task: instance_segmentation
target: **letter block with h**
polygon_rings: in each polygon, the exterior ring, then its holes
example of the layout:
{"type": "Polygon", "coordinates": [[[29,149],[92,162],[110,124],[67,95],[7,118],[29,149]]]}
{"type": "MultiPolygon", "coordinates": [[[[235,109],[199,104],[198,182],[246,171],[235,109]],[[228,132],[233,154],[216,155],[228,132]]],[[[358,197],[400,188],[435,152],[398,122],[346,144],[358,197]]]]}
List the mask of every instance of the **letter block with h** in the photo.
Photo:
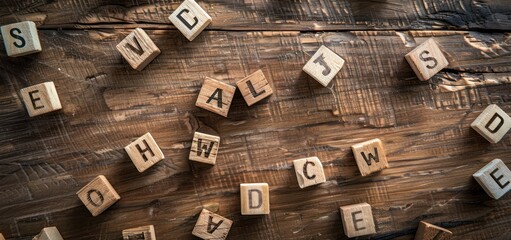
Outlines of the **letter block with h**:
{"type": "Polygon", "coordinates": [[[269,187],[267,183],[247,183],[243,184],[240,184],[241,209],[241,215],[261,215],[270,213],[269,192],[269,187]]]}
{"type": "Polygon", "coordinates": [[[39,115],[62,109],[61,103],[54,84],[53,82],[46,82],[40,84],[34,85],[20,90],[20,94],[26,107],[28,113],[30,117],[38,116],[39,115]]]}
{"type": "Polygon", "coordinates": [[[125,150],[128,154],[133,163],[136,167],[139,172],[143,172],[164,158],[164,156],[161,150],[150,133],[148,132],[142,136],[125,147],[125,150]]]}
{"type": "Polygon", "coordinates": [[[372,213],[371,206],[367,203],[362,203],[358,204],[350,205],[340,207],[340,211],[343,225],[344,232],[349,238],[354,237],[372,234],[376,233],[375,225],[372,213]]]}
{"type": "Polygon", "coordinates": [[[491,104],[471,123],[471,127],[475,130],[487,140],[492,143],[498,143],[511,128],[511,117],[499,107],[495,104],[491,104]]]}
{"type": "Polygon", "coordinates": [[[193,41],[212,21],[212,18],[193,0],[185,0],[169,17],[169,19],[175,26],[189,41],[193,41]]]}
{"type": "Polygon", "coordinates": [[[189,160],[208,164],[215,165],[219,147],[220,137],[212,135],[202,133],[198,132],[195,132],[191,147],[189,156],[189,160]]]}
{"type": "Polygon", "coordinates": [[[490,197],[494,199],[499,199],[511,189],[511,172],[501,159],[494,159],[489,163],[472,175],[490,197]]]}
{"type": "Polygon", "coordinates": [[[91,213],[93,216],[97,216],[100,214],[120,199],[120,197],[116,191],[109,182],[104,175],[99,175],[81,189],[76,193],[79,198],[91,213]]]}
{"type": "Polygon", "coordinates": [[[11,57],[15,57],[22,56],[34,53],[41,52],[42,48],[39,40],[38,33],[35,23],[31,21],[25,21],[2,26],[0,30],[3,37],[5,47],[7,55],[11,57]]]}
{"type": "Polygon", "coordinates": [[[380,171],[389,167],[388,163],[382,143],[380,139],[376,138],[368,141],[352,145],[352,150],[357,164],[360,172],[362,176],[366,176],[372,173],[380,171]]]}

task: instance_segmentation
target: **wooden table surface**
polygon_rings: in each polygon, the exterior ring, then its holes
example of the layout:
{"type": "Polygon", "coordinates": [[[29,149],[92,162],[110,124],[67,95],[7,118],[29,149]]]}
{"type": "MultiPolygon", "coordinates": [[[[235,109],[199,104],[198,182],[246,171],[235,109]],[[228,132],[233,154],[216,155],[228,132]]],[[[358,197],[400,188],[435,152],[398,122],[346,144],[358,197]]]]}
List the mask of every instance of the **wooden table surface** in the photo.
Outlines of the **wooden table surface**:
{"type": "Polygon", "coordinates": [[[377,231],[372,239],[413,239],[419,221],[423,220],[450,229],[456,239],[508,239],[511,234],[511,194],[495,201],[488,197],[471,175],[491,160],[499,157],[510,167],[511,133],[497,144],[490,144],[469,125],[488,104],[495,103],[511,114],[511,5],[508,0],[387,0],[383,1],[349,0],[294,1],[290,0],[206,0],[198,2],[213,17],[213,23],[191,43],[166,19],[179,4],[179,0],[58,0],[0,0],[0,25],[29,19],[37,23],[43,49],[41,53],[15,58],[7,57],[2,47],[0,55],[0,231],[9,239],[30,239],[46,226],[57,226],[65,239],[121,239],[122,229],[153,224],[158,239],[189,239],[201,208],[206,207],[235,221],[228,239],[345,239],[339,212],[339,206],[364,202],[372,204],[377,231]],[[205,76],[232,83],[261,68],[275,91],[271,97],[249,108],[238,91],[227,119],[196,107],[195,101],[205,76]],[[136,27],[143,27],[163,53],[141,72],[133,70],[115,49],[115,45],[136,27]],[[403,56],[416,46],[434,35],[451,64],[427,82],[419,81],[403,56]],[[74,193],[99,173],[105,175],[121,196],[121,200],[99,216],[93,218],[74,193]],[[54,81],[64,109],[30,119],[20,99],[19,89],[47,81],[54,81]],[[322,43],[346,59],[346,64],[334,79],[332,88],[324,88],[300,69],[322,43]],[[391,167],[378,174],[361,177],[349,146],[376,137],[382,139],[391,167]],[[138,173],[123,147],[146,132],[151,132],[167,158],[143,173],[138,173]],[[239,183],[266,182],[270,185],[271,214],[263,216],[240,216],[239,183]],[[222,140],[216,166],[206,169],[191,165],[187,159],[195,130],[219,135],[222,140]],[[327,182],[315,187],[299,189],[291,160],[317,155],[324,164],[327,182]]]}

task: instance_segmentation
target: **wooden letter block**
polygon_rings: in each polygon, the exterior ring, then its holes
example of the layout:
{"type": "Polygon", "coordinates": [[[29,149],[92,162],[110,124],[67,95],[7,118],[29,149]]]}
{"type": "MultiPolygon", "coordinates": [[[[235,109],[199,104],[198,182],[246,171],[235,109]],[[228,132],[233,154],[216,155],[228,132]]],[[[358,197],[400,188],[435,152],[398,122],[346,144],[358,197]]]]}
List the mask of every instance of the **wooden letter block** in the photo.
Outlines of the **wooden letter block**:
{"type": "Polygon", "coordinates": [[[447,240],[451,239],[452,235],[452,232],[446,229],[421,221],[419,224],[419,226],[415,236],[415,240],[447,240]]]}
{"type": "Polygon", "coordinates": [[[220,137],[212,135],[202,133],[198,132],[195,132],[191,147],[189,156],[189,160],[195,161],[208,164],[215,165],[220,141],[220,137]]]}
{"type": "Polygon", "coordinates": [[[269,214],[270,210],[269,195],[269,187],[267,183],[248,183],[244,184],[240,184],[241,206],[241,215],[254,215],[269,214]]]}
{"type": "Polygon", "coordinates": [[[380,139],[376,138],[368,141],[352,145],[352,150],[357,164],[360,172],[362,176],[366,176],[372,173],[380,171],[389,167],[388,163],[382,143],[380,139]]]}
{"type": "Polygon", "coordinates": [[[323,44],[306,64],[302,70],[312,77],[322,85],[326,87],[340,70],[343,66],[345,62],[342,58],[325,46],[323,44]]]}
{"type": "Polygon", "coordinates": [[[504,136],[511,128],[511,117],[499,107],[495,104],[491,104],[471,123],[471,127],[475,130],[487,140],[492,143],[496,143],[500,141],[504,136]]]}
{"type": "Polygon", "coordinates": [[[203,209],[200,215],[192,232],[193,235],[202,239],[207,240],[211,239],[220,240],[224,240],[227,236],[233,223],[232,221],[219,215],[209,211],[205,209],[203,209]]]}
{"type": "Polygon", "coordinates": [[[43,228],[41,232],[36,236],[32,239],[35,240],[63,240],[63,238],[60,233],[56,227],[45,227],[47,228],[43,228]]]}
{"type": "Polygon", "coordinates": [[[6,50],[8,56],[15,57],[22,56],[34,53],[41,52],[42,50],[40,43],[36,26],[34,22],[30,21],[25,21],[7,25],[0,27],[1,33],[3,37],[4,43],[6,50]]]}
{"type": "Polygon", "coordinates": [[[357,204],[340,207],[341,216],[344,230],[346,236],[350,237],[354,237],[377,233],[376,232],[371,207],[368,203],[361,203],[357,204]]]}
{"type": "Polygon", "coordinates": [[[259,70],[241,80],[239,80],[236,84],[245,100],[249,106],[250,106],[271,95],[273,91],[270,85],[264,75],[262,71],[263,70],[259,70]]]}
{"type": "Polygon", "coordinates": [[[136,167],[139,172],[143,172],[164,158],[164,156],[161,150],[150,133],[148,132],[142,136],[125,147],[125,150],[128,154],[133,163],[136,167]]]}
{"type": "Polygon", "coordinates": [[[47,82],[35,85],[20,90],[20,94],[28,112],[29,116],[32,117],[47,113],[58,110],[62,108],[55,86],[53,82],[47,82]]]}
{"type": "Polygon", "coordinates": [[[160,54],[160,50],[159,49],[145,32],[142,28],[137,28],[132,32],[123,40],[116,46],[117,49],[126,60],[130,64],[132,68],[139,71],[143,70],[150,62],[160,54]]]}
{"type": "Polygon", "coordinates": [[[301,159],[293,160],[295,171],[300,188],[303,188],[325,182],[326,180],[324,172],[323,167],[320,160],[316,157],[311,157],[309,158],[305,158],[301,159]]]}
{"type": "Polygon", "coordinates": [[[155,230],[153,225],[146,225],[148,226],[143,226],[135,228],[126,229],[122,231],[123,239],[126,240],[156,240],[155,230]]]}
{"type": "Polygon", "coordinates": [[[116,202],[120,199],[120,197],[112,186],[108,181],[105,176],[99,175],[77,192],[77,194],[80,199],[89,210],[93,216],[97,216],[116,202]]]}
{"type": "Polygon", "coordinates": [[[169,17],[169,19],[182,34],[190,41],[194,40],[212,21],[212,18],[193,0],[185,0],[169,17]]]}
{"type": "Polygon", "coordinates": [[[472,175],[490,197],[494,199],[498,199],[508,192],[511,188],[511,183],[510,185],[511,177],[511,172],[508,167],[504,164],[502,160],[498,159],[494,159],[489,163],[472,175]]]}
{"type": "Polygon", "coordinates": [[[449,64],[448,60],[445,57],[437,44],[433,38],[430,38],[424,42],[407,54],[406,53],[405,58],[408,62],[420,80],[423,81],[429,80],[429,79],[449,64]]]}
{"type": "Polygon", "coordinates": [[[196,106],[204,109],[218,114],[224,117],[227,117],[230,106],[235,93],[236,87],[219,81],[211,78],[206,77],[203,84],[196,102],[196,106]]]}
{"type": "Polygon", "coordinates": [[[4,236],[0,233],[0,240],[5,240],[4,236]]]}

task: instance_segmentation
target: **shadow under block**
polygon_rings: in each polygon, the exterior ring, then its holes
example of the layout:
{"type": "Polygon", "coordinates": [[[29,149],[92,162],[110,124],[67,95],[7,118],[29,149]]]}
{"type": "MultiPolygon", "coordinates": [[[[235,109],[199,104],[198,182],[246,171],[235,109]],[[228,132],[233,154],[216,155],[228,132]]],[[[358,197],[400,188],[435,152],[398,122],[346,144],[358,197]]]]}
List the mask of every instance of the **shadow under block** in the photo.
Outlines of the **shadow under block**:
{"type": "Polygon", "coordinates": [[[185,0],[169,17],[169,19],[174,25],[189,41],[193,41],[213,20],[194,0],[185,0]]]}
{"type": "Polygon", "coordinates": [[[238,81],[236,84],[245,100],[248,106],[250,106],[271,95],[273,92],[272,88],[261,70],[259,70],[238,81]]]}
{"type": "Polygon", "coordinates": [[[195,132],[191,147],[189,156],[189,160],[208,164],[215,165],[219,147],[220,141],[220,137],[212,135],[202,133],[198,132],[195,132]]]}
{"type": "Polygon", "coordinates": [[[61,109],[62,109],[61,103],[57,92],[55,86],[53,82],[45,82],[40,84],[34,85],[20,90],[20,94],[28,113],[30,117],[33,117],[61,109]]]}
{"type": "Polygon", "coordinates": [[[312,77],[322,85],[326,87],[337,74],[343,66],[345,62],[341,57],[328,48],[326,46],[322,45],[311,58],[306,64],[302,70],[312,77]]]}
{"type": "Polygon", "coordinates": [[[301,189],[310,186],[319,184],[325,182],[326,180],[324,172],[323,167],[319,158],[315,157],[311,157],[309,158],[305,158],[294,160],[293,159],[293,163],[298,183],[301,189]]]}
{"type": "Polygon", "coordinates": [[[200,238],[205,240],[210,239],[224,240],[227,236],[233,223],[233,221],[207,210],[203,209],[198,219],[192,232],[193,235],[200,238]]]}
{"type": "Polygon", "coordinates": [[[93,216],[97,216],[100,214],[120,199],[120,197],[112,186],[108,181],[105,176],[99,175],[77,192],[77,194],[80,199],[89,210],[93,216]]]}
{"type": "Polygon", "coordinates": [[[200,91],[196,102],[196,106],[220,115],[224,117],[228,117],[228,112],[232,102],[235,93],[236,87],[219,81],[211,78],[205,77],[204,81],[200,91]]]}
{"type": "Polygon", "coordinates": [[[240,184],[241,209],[241,215],[256,215],[269,214],[270,212],[269,191],[269,187],[267,183],[247,183],[243,184],[240,184]]]}
{"type": "Polygon", "coordinates": [[[148,226],[144,226],[133,228],[122,230],[123,240],[156,240],[155,230],[153,225],[146,225],[148,226]]]}
{"type": "Polygon", "coordinates": [[[161,150],[150,133],[148,132],[125,147],[125,150],[128,154],[133,163],[136,167],[139,172],[143,172],[164,158],[164,156],[161,150]]]}
{"type": "Polygon", "coordinates": [[[511,128],[511,117],[499,107],[495,104],[491,104],[471,123],[471,127],[475,130],[487,140],[492,143],[498,143],[505,135],[511,128]]]}
{"type": "Polygon", "coordinates": [[[417,76],[421,81],[425,81],[429,79],[444,68],[449,64],[448,60],[447,60],[439,47],[433,38],[430,38],[424,42],[407,54],[406,53],[405,58],[410,65],[417,76]]]}
{"type": "Polygon", "coordinates": [[[39,234],[32,239],[34,240],[63,240],[63,238],[60,233],[56,227],[45,227],[47,228],[43,228],[39,234]]]}
{"type": "Polygon", "coordinates": [[[344,232],[349,238],[354,237],[372,234],[376,233],[374,221],[372,213],[371,206],[367,203],[362,203],[340,207],[341,216],[343,225],[344,232]]]}
{"type": "Polygon", "coordinates": [[[150,62],[160,54],[160,50],[159,49],[145,32],[142,28],[137,28],[133,31],[116,46],[117,49],[126,60],[130,64],[132,68],[139,71],[143,70],[150,62]]]}
{"type": "Polygon", "coordinates": [[[42,49],[38,35],[38,32],[35,23],[31,21],[25,21],[7,25],[0,27],[1,34],[3,37],[5,47],[7,55],[11,57],[15,57],[22,56],[34,53],[41,52],[42,49]]]}
{"type": "Polygon", "coordinates": [[[415,240],[447,240],[451,239],[452,235],[452,232],[446,229],[421,221],[418,228],[415,236],[415,240]]]}
{"type": "Polygon", "coordinates": [[[351,147],[358,167],[360,172],[362,176],[366,176],[372,173],[380,171],[389,167],[388,163],[382,143],[380,139],[376,138],[368,141],[352,145],[351,147]]]}
{"type": "Polygon", "coordinates": [[[494,199],[499,199],[511,189],[511,172],[501,159],[494,159],[489,163],[472,175],[490,197],[494,199]]]}

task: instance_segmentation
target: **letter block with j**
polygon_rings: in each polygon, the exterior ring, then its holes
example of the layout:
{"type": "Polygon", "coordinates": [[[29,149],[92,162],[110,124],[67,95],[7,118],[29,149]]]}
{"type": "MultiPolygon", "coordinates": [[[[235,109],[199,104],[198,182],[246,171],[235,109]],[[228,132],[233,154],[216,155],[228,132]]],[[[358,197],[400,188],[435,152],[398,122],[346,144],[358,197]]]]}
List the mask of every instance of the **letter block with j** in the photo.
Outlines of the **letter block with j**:
{"type": "Polygon", "coordinates": [[[325,87],[327,87],[331,81],[337,74],[343,66],[345,62],[341,57],[327,47],[322,45],[311,58],[306,64],[302,70],[312,77],[322,85],[325,87]]]}
{"type": "Polygon", "coordinates": [[[120,197],[104,175],[100,175],[95,178],[76,193],[79,198],[91,213],[93,216],[97,216],[100,214],[120,199],[120,197]]]}
{"type": "Polygon", "coordinates": [[[31,21],[24,21],[3,26],[0,28],[3,38],[6,51],[8,56],[13,57],[23,56],[34,53],[41,52],[42,50],[38,35],[38,32],[35,23],[31,21]]]}
{"type": "Polygon", "coordinates": [[[208,164],[215,165],[220,142],[220,137],[212,135],[202,133],[198,132],[195,132],[191,147],[189,156],[189,160],[208,164]]]}
{"type": "Polygon", "coordinates": [[[125,147],[125,150],[128,154],[133,163],[136,167],[139,172],[143,172],[164,158],[163,153],[150,133],[148,132],[125,147]]]}
{"type": "Polygon", "coordinates": [[[477,182],[478,182],[488,195],[494,199],[499,199],[511,189],[511,172],[501,159],[495,159],[473,174],[473,176],[477,182]]]}
{"type": "Polygon", "coordinates": [[[193,0],[185,0],[169,17],[169,19],[174,25],[189,41],[193,41],[212,21],[212,18],[193,0]]]}
{"type": "Polygon", "coordinates": [[[492,143],[498,143],[511,128],[511,117],[499,107],[495,104],[491,104],[471,123],[471,127],[475,130],[487,140],[492,143]]]}
{"type": "Polygon", "coordinates": [[[231,228],[233,221],[205,209],[203,209],[199,216],[195,226],[192,232],[193,235],[206,240],[212,239],[219,240],[225,240],[231,228]]]}
{"type": "Polygon", "coordinates": [[[144,69],[150,62],[160,54],[160,50],[159,49],[145,32],[142,28],[137,28],[132,32],[116,46],[117,49],[125,59],[129,63],[133,69],[140,71],[144,69]]]}
{"type": "Polygon", "coordinates": [[[46,82],[40,84],[34,85],[20,90],[20,94],[25,105],[28,113],[30,117],[38,116],[39,115],[62,109],[61,103],[54,84],[53,82],[46,82]]]}
{"type": "Polygon", "coordinates": [[[241,215],[260,215],[269,214],[270,212],[269,191],[269,187],[267,183],[247,183],[243,184],[240,184],[241,209],[241,215]]]}
{"type": "Polygon", "coordinates": [[[388,163],[382,143],[380,139],[376,138],[368,141],[352,145],[352,149],[357,165],[362,176],[366,176],[372,173],[380,171],[389,167],[388,163]]]}

